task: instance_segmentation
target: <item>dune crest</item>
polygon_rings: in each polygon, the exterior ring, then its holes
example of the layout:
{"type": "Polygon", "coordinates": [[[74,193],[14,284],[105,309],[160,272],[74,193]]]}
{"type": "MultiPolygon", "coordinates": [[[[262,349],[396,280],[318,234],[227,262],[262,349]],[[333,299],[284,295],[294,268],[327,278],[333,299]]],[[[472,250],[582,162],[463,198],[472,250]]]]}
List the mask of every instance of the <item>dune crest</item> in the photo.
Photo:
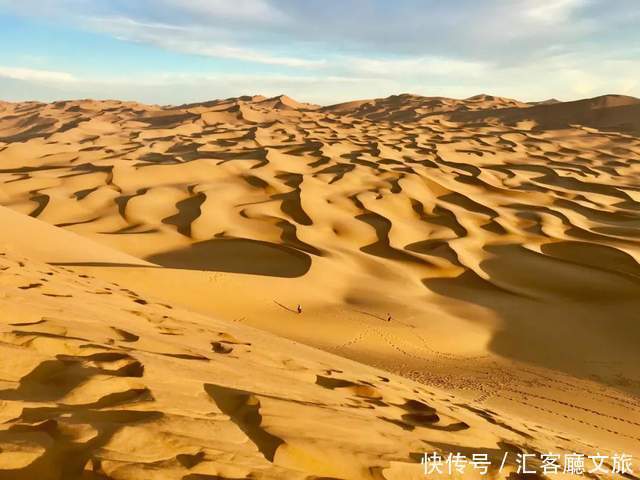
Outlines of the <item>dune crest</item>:
{"type": "Polygon", "coordinates": [[[0,460],[14,469],[7,478],[30,478],[67,461],[75,444],[83,453],[70,466],[79,478],[139,478],[145,469],[164,478],[355,478],[388,479],[422,478],[415,454],[425,449],[481,448],[490,452],[561,449],[639,452],[640,332],[637,315],[640,304],[640,99],[612,95],[570,102],[545,101],[534,104],[483,94],[461,100],[404,94],[327,106],[304,104],[287,97],[248,96],[176,106],[145,105],[133,102],[80,100],[0,104],[0,245],[3,249],[3,350],[21,352],[5,367],[0,410],[9,425],[7,446],[0,435],[0,460]],[[372,432],[370,438],[339,436],[330,432],[372,432]]]}
{"type": "Polygon", "coordinates": [[[557,433],[459,401],[446,392],[240,325],[228,323],[171,306],[118,285],[25,258],[15,250],[0,250],[0,266],[4,280],[0,307],[4,315],[0,327],[1,378],[0,387],[0,478],[19,480],[160,478],[165,479],[207,479],[211,478],[395,480],[424,478],[421,455],[432,451],[485,452],[492,464],[490,471],[497,474],[504,449],[513,453],[500,472],[506,476],[517,471],[518,451],[590,452],[592,447],[578,438],[560,437],[557,433]]]}

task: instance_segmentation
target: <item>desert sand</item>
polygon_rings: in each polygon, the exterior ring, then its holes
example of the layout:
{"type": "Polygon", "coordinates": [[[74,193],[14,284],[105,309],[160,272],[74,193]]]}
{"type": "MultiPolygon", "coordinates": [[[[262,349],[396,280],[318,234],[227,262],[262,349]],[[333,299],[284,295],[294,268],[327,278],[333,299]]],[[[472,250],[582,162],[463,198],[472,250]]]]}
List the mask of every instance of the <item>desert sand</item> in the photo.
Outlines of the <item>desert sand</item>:
{"type": "MultiPolygon", "coordinates": [[[[288,97],[249,96],[180,106],[145,105],[131,102],[80,100],[49,103],[0,103],[0,441],[0,479],[388,479],[426,478],[419,462],[423,453],[486,453],[499,464],[505,453],[626,453],[636,458],[635,479],[640,467],[640,99],[616,95],[570,102],[524,102],[482,94],[464,100],[399,95],[327,106],[300,103],[288,97]]],[[[518,477],[513,457],[494,478],[518,477]]],[[[479,477],[479,472],[467,469],[464,476],[479,477]]]]}

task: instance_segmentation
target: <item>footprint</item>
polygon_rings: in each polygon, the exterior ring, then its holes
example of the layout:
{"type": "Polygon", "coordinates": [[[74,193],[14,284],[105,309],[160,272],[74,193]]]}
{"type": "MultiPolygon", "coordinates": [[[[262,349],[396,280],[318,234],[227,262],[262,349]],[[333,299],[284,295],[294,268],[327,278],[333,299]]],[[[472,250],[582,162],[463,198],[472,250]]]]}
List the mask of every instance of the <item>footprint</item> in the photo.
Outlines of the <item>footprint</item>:
{"type": "Polygon", "coordinates": [[[224,344],[220,342],[213,342],[211,343],[212,349],[215,353],[226,354],[230,353],[233,351],[233,347],[224,344]]]}
{"type": "Polygon", "coordinates": [[[188,469],[192,468],[203,461],[205,457],[205,451],[201,451],[195,454],[180,454],[176,456],[176,460],[183,466],[188,469]]]}
{"type": "Polygon", "coordinates": [[[111,327],[114,332],[118,334],[120,337],[119,341],[120,340],[126,342],[135,342],[139,340],[139,336],[124,330],[115,327],[111,327]]]}
{"type": "Polygon", "coordinates": [[[361,381],[358,383],[347,380],[316,375],[316,384],[328,389],[344,389],[357,397],[361,397],[369,399],[381,399],[382,395],[373,385],[366,382],[361,381]]]}

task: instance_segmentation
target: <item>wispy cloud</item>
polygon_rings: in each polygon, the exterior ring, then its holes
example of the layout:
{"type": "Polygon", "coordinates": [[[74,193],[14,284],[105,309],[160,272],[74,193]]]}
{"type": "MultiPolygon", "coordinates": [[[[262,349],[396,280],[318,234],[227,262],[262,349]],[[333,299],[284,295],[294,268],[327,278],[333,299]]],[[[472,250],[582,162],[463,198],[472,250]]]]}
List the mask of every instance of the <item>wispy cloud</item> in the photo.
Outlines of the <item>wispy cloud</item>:
{"type": "Polygon", "coordinates": [[[523,9],[524,15],[532,20],[546,24],[558,24],[570,20],[573,13],[580,8],[582,8],[589,3],[588,0],[547,0],[543,2],[536,0],[531,0],[529,6],[523,9]]]}
{"type": "Polygon", "coordinates": [[[105,50],[97,52],[103,62],[98,75],[93,59],[60,55],[68,72],[47,71],[61,69],[56,62],[28,62],[28,55],[43,56],[53,47],[48,44],[17,52],[13,66],[0,71],[0,77],[40,83],[44,93],[47,81],[73,86],[50,94],[77,96],[118,96],[168,100],[172,103],[248,93],[286,93],[301,96],[301,100],[323,102],[409,91],[422,94],[468,96],[479,91],[529,100],[555,96],[563,99],[619,91],[640,96],[640,53],[631,49],[640,44],[640,4],[639,0],[500,0],[443,2],[439,0],[325,0],[138,0],[131,2],[124,0],[0,0],[0,13],[12,12],[44,22],[54,22],[59,29],[110,40],[95,42],[105,50]],[[120,41],[137,45],[124,63],[130,71],[120,76],[108,76],[110,61],[116,66],[123,51],[120,41]]]}
{"type": "Polygon", "coordinates": [[[413,77],[417,76],[436,77],[455,75],[463,75],[469,77],[478,77],[487,71],[489,67],[488,63],[483,62],[467,61],[451,58],[432,56],[420,56],[397,59],[356,57],[339,58],[343,67],[356,74],[380,77],[405,77],[409,75],[413,77]]]}
{"type": "Polygon", "coordinates": [[[46,82],[56,82],[69,83],[79,81],[76,77],[69,73],[65,72],[26,68],[6,66],[0,66],[0,77],[3,77],[18,80],[46,82]]]}
{"type": "Polygon", "coordinates": [[[376,95],[384,90],[396,90],[401,86],[396,81],[367,78],[346,77],[333,75],[321,75],[301,76],[278,74],[229,74],[170,72],[152,76],[141,74],[130,75],[126,74],[107,76],[84,76],[77,78],[74,84],[59,84],[43,79],[30,81],[26,86],[24,80],[8,84],[4,81],[7,77],[0,76],[0,90],[12,100],[30,100],[35,98],[45,101],[49,101],[74,98],[82,98],[134,100],[147,103],[178,104],[239,96],[245,94],[261,94],[267,96],[274,96],[285,93],[301,100],[324,104],[376,95]]]}
{"type": "Polygon", "coordinates": [[[275,55],[269,52],[223,43],[227,41],[225,31],[217,28],[207,28],[197,25],[177,25],[155,22],[142,22],[128,17],[86,17],[84,23],[95,30],[111,34],[122,40],[151,44],[172,51],[215,58],[232,59],[263,64],[308,68],[322,66],[327,62],[323,59],[311,59],[281,55],[275,55]]]}
{"type": "Polygon", "coordinates": [[[203,16],[208,19],[219,18],[242,20],[256,22],[283,22],[287,17],[283,12],[266,0],[157,0],[157,3],[166,6],[167,8],[180,10],[194,15],[202,19],[203,16]]]}

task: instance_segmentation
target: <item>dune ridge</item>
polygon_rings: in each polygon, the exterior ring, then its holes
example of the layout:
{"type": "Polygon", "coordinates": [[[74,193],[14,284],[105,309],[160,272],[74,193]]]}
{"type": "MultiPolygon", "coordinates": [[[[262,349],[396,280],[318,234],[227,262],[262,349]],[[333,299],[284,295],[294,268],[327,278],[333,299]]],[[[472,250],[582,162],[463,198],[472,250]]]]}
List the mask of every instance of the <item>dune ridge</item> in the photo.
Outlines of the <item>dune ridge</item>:
{"type": "MultiPolygon", "coordinates": [[[[640,365],[638,310],[640,303],[640,119],[638,98],[612,95],[570,102],[545,101],[534,104],[483,94],[461,100],[405,94],[328,106],[304,104],[287,97],[248,96],[177,106],[145,105],[133,102],[78,100],[49,103],[28,102],[0,104],[0,205],[0,219],[15,230],[0,242],[35,261],[62,262],[71,270],[52,270],[54,276],[88,275],[126,288],[189,313],[172,326],[191,332],[175,342],[174,362],[191,361],[210,352],[185,353],[193,333],[188,315],[223,329],[238,328],[238,337],[257,335],[251,326],[325,351],[301,350],[297,358],[321,358],[328,370],[348,360],[355,372],[375,367],[402,377],[407,389],[427,388],[453,395],[458,409],[483,418],[482,435],[494,435],[495,413],[513,420],[516,431],[534,425],[518,448],[552,448],[549,438],[569,438],[562,448],[603,449],[638,452],[640,365]],[[55,246],[43,251],[38,237],[24,243],[6,239],[26,228],[55,246]]],[[[256,447],[267,463],[306,472],[290,478],[412,478],[416,465],[393,467],[393,462],[409,463],[410,452],[393,453],[387,462],[355,461],[353,451],[331,472],[297,465],[311,450],[291,452],[280,434],[234,417],[237,409],[257,419],[254,384],[231,386],[220,376],[199,389],[256,447]]],[[[319,384],[338,386],[358,398],[367,385],[352,375],[336,383],[314,366],[319,384]]],[[[282,470],[232,473],[205,471],[192,474],[234,478],[287,478],[282,470]]],[[[480,445],[461,431],[442,440],[441,447],[480,445]]],[[[374,416],[366,420],[395,430],[398,440],[411,427],[374,416]]],[[[122,338],[144,337],[119,320],[113,326],[122,338]]],[[[89,478],[136,478],[115,470],[89,478]]],[[[232,344],[214,341],[213,352],[224,356],[232,344]]],[[[172,478],[190,478],[174,461],[172,478]]],[[[60,326],[58,336],[86,338],[60,326]]],[[[109,344],[108,338],[83,340],[92,344],[109,344]]],[[[264,384],[273,389],[275,377],[266,376],[264,384]]]]}
{"type": "Polygon", "coordinates": [[[516,454],[530,451],[591,452],[595,445],[456,400],[451,394],[247,327],[174,307],[117,284],[32,260],[13,249],[0,250],[2,276],[0,364],[0,478],[13,480],[102,479],[315,479],[392,480],[425,478],[420,460],[424,451],[485,452],[493,464],[490,471],[496,473],[504,450],[512,453],[501,473],[506,476],[517,471],[516,454]]]}

